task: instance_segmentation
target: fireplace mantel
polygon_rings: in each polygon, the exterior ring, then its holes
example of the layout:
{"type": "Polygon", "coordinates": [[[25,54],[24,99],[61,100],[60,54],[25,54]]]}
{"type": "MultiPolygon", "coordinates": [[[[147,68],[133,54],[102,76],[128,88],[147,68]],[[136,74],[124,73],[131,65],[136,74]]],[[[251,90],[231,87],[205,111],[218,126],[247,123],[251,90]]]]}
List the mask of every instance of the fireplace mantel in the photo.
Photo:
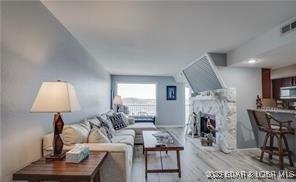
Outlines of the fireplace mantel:
{"type": "MultiPolygon", "coordinates": [[[[232,88],[227,89],[223,89],[214,91],[212,96],[201,96],[191,97],[190,101],[192,105],[191,111],[195,112],[197,114],[204,113],[214,115],[216,119],[216,129],[218,130],[216,138],[216,142],[217,146],[222,152],[227,153],[232,153],[236,148],[237,144],[236,139],[237,139],[236,132],[237,117],[236,104],[236,90],[232,88]]],[[[200,124],[198,122],[198,127],[200,124]]],[[[199,116],[196,118],[200,118],[199,116]]]]}
{"type": "Polygon", "coordinates": [[[206,101],[213,100],[219,99],[215,96],[195,96],[197,97],[193,97],[192,100],[206,101]]]}

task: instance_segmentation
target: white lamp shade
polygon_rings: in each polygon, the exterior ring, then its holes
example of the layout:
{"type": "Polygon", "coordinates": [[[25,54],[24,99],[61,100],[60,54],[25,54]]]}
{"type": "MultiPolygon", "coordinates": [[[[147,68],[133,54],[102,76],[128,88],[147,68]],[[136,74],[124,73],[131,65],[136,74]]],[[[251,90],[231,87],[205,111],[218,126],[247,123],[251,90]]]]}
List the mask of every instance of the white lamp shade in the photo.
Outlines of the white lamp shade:
{"type": "Polygon", "coordinates": [[[115,96],[113,100],[113,104],[116,105],[121,105],[122,103],[122,101],[121,96],[115,96]]]}
{"type": "Polygon", "coordinates": [[[76,94],[74,87],[69,83],[62,81],[59,81],[55,82],[43,82],[36,97],[30,112],[50,112],[48,113],[54,112],[52,113],[59,112],[70,112],[78,110],[80,110],[80,106],[76,94]]]}

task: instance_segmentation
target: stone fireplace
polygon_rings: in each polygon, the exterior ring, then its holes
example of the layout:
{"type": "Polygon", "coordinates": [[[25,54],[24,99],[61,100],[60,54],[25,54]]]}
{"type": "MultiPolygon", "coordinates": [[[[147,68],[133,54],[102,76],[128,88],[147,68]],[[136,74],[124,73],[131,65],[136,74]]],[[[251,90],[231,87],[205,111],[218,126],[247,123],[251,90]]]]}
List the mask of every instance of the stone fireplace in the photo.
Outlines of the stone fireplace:
{"type": "Polygon", "coordinates": [[[236,135],[237,114],[236,107],[236,90],[231,88],[232,89],[223,89],[212,91],[210,95],[203,93],[200,95],[191,98],[190,101],[192,106],[190,110],[198,115],[197,118],[197,126],[199,126],[199,134],[201,134],[201,131],[206,130],[203,123],[206,118],[210,117],[211,123],[215,125],[216,133],[215,132],[216,143],[215,147],[218,147],[218,149],[225,153],[232,153],[237,148],[236,135]]]}

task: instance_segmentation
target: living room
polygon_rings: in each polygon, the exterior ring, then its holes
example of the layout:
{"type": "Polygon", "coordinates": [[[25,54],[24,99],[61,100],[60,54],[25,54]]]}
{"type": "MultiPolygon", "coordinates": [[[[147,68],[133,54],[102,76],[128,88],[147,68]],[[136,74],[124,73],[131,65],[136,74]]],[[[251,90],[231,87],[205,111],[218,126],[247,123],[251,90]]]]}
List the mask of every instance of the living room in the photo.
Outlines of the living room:
{"type": "Polygon", "coordinates": [[[295,180],[296,176],[295,167],[296,147],[294,130],[296,126],[296,97],[295,93],[296,79],[296,33],[295,29],[296,1],[266,1],[262,2],[250,1],[173,1],[52,1],[42,0],[40,1],[1,1],[1,111],[0,170],[1,182],[18,181],[93,181],[111,182],[144,181],[210,181],[214,180],[233,181],[264,181],[268,180],[283,181],[295,180]],[[83,157],[77,162],[69,162],[74,147],[83,152],[74,153],[83,157]],[[160,142],[161,137],[165,138],[166,142],[160,142]]]}

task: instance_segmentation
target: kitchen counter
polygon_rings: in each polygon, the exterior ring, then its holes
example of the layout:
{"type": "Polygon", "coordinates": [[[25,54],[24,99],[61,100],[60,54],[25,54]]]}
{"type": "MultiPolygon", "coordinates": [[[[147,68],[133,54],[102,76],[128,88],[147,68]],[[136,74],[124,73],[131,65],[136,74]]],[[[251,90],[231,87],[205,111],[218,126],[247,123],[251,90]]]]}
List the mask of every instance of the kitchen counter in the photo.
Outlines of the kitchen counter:
{"type": "Polygon", "coordinates": [[[292,114],[296,115],[296,110],[281,109],[275,108],[263,108],[259,109],[255,108],[251,108],[247,110],[258,111],[264,112],[275,113],[279,113],[288,114],[292,114]]]}

